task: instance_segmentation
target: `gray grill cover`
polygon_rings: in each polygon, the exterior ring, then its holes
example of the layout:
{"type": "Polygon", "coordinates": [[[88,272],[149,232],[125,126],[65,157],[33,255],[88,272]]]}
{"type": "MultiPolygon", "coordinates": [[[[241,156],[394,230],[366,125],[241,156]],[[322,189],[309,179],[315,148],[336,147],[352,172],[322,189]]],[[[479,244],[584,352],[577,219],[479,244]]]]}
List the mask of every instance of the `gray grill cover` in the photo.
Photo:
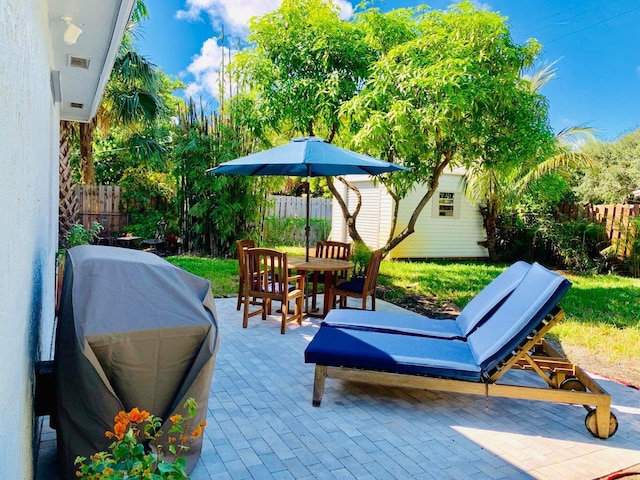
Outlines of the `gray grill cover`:
{"type": "MultiPolygon", "coordinates": [[[[68,250],[65,267],[56,340],[55,364],[56,396],[55,418],[59,461],[64,478],[76,478],[73,462],[78,454],[87,457],[98,451],[106,451],[111,441],[105,437],[105,431],[113,429],[114,418],[118,411],[138,407],[166,420],[175,413],[186,415],[182,407],[185,400],[192,397],[198,402],[198,416],[189,422],[192,426],[206,419],[208,398],[219,340],[215,306],[209,282],[172,265],[154,254],[122,248],[99,246],[80,246],[68,250]]],[[[190,441],[191,450],[186,454],[189,472],[196,465],[202,446],[202,437],[190,441]]],[[[162,430],[166,432],[170,427],[165,423],[162,430]]]]}

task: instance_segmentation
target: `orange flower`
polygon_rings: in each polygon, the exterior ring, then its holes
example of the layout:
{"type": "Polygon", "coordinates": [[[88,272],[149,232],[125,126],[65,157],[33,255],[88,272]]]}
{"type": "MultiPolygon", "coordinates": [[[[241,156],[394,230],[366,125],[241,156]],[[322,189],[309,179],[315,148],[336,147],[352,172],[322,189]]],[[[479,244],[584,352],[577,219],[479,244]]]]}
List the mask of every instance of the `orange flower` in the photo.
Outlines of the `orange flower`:
{"type": "Polygon", "coordinates": [[[123,411],[120,411],[113,420],[117,423],[120,423],[126,426],[129,422],[129,417],[127,413],[123,411]]]}
{"type": "Polygon", "coordinates": [[[200,422],[199,426],[203,428],[207,426],[207,422],[205,421],[201,421],[203,422],[200,422]]]}
{"type": "Polygon", "coordinates": [[[168,441],[170,442],[168,443],[175,443],[177,439],[175,438],[177,437],[169,437],[168,441]]]}
{"type": "Polygon", "coordinates": [[[194,438],[200,437],[202,434],[202,428],[200,427],[198,427],[191,432],[191,436],[194,438]]]}
{"type": "Polygon", "coordinates": [[[121,440],[124,436],[125,433],[127,429],[126,425],[122,423],[116,423],[114,427],[114,433],[117,439],[121,440]]]}
{"type": "Polygon", "coordinates": [[[141,411],[136,407],[131,410],[128,416],[131,421],[135,423],[140,423],[145,421],[149,417],[149,413],[146,411],[141,411]]]}
{"type": "Polygon", "coordinates": [[[178,414],[175,414],[170,417],[170,420],[174,425],[179,423],[183,418],[182,415],[178,414]]]}
{"type": "Polygon", "coordinates": [[[108,431],[105,432],[105,437],[108,438],[113,438],[114,434],[112,433],[114,432],[108,431]]]}

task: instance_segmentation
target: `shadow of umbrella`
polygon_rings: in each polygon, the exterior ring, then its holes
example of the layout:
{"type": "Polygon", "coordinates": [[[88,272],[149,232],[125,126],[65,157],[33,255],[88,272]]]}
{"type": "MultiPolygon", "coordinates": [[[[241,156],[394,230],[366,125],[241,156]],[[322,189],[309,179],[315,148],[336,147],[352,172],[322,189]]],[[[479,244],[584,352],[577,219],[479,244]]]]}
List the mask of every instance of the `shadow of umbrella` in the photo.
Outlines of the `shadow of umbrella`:
{"type": "Polygon", "coordinates": [[[408,171],[408,168],[380,160],[373,157],[335,146],[318,137],[302,137],[294,139],[286,144],[220,164],[220,165],[206,171],[211,174],[231,174],[253,176],[269,175],[276,176],[292,176],[307,177],[306,188],[306,223],[305,230],[306,260],[309,261],[309,237],[310,233],[309,212],[309,177],[360,174],[376,175],[398,171],[408,171]]]}

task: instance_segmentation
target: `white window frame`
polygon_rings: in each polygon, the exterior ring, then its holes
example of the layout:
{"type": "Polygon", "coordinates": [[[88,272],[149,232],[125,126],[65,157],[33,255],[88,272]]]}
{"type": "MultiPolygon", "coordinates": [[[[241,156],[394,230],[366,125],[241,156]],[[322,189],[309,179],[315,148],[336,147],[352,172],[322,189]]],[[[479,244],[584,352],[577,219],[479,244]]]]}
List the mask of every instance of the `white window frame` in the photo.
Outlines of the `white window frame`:
{"type": "Polygon", "coordinates": [[[436,218],[446,220],[455,219],[459,218],[460,212],[460,192],[438,191],[433,195],[433,201],[432,218],[436,218]],[[447,209],[441,209],[441,207],[450,207],[451,215],[441,215],[442,211],[447,211],[447,209]]]}

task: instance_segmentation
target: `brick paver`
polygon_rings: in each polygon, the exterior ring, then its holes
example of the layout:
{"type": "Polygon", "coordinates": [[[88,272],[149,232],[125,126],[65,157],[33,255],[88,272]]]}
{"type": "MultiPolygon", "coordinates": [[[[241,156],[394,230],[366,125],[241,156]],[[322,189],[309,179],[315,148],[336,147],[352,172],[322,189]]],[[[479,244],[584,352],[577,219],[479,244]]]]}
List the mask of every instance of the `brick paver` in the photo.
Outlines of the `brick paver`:
{"type": "MultiPolygon", "coordinates": [[[[208,420],[201,459],[192,474],[193,480],[224,479],[461,479],[583,479],[596,478],[640,463],[640,392],[608,380],[598,380],[612,396],[613,410],[621,424],[616,435],[605,441],[592,438],[583,426],[585,411],[582,407],[507,399],[491,398],[487,409],[485,399],[479,396],[387,388],[328,379],[321,408],[311,406],[314,365],[304,364],[303,351],[319,326],[318,320],[304,320],[302,327],[291,323],[285,335],[279,334],[279,319],[275,315],[265,321],[253,316],[247,329],[241,329],[242,313],[235,310],[236,298],[216,300],[221,338],[209,400],[208,420]]],[[[45,427],[42,435],[36,479],[58,480],[55,462],[55,432],[45,427]]],[[[379,300],[377,308],[411,314],[379,300]]],[[[531,373],[509,373],[511,380],[520,381],[531,373]]]]}

